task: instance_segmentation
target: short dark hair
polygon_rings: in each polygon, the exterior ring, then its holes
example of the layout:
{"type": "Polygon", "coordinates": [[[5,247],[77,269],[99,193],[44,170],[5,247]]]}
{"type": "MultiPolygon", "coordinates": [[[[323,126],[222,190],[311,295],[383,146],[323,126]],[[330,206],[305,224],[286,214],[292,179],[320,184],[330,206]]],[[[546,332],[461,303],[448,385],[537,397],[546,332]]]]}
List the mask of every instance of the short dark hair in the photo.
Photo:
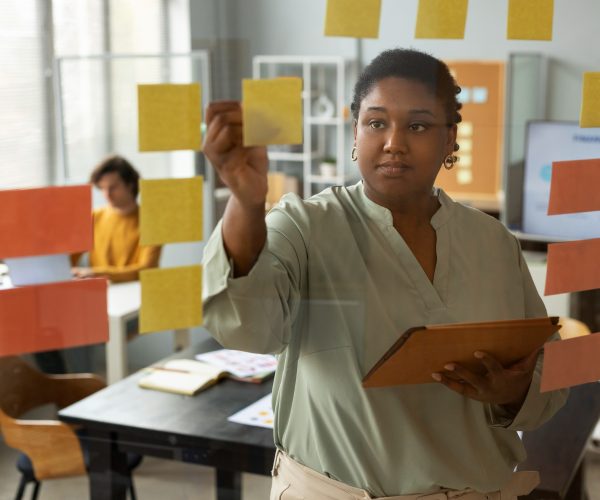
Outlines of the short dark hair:
{"type": "Polygon", "coordinates": [[[139,182],[140,174],[125,158],[119,155],[111,155],[103,160],[95,167],[90,176],[90,182],[96,186],[104,175],[110,173],[117,173],[121,178],[125,184],[130,186],[134,197],[137,197],[139,190],[139,182]]]}
{"type": "Polygon", "coordinates": [[[449,126],[462,122],[462,117],[459,111],[463,105],[455,98],[461,91],[447,65],[429,54],[412,49],[404,49],[398,48],[384,51],[374,58],[371,62],[362,72],[354,88],[354,94],[351,109],[354,119],[357,120],[361,103],[364,98],[378,81],[390,77],[402,78],[416,81],[421,83],[427,87],[433,95],[440,99],[444,106],[449,126]]]}

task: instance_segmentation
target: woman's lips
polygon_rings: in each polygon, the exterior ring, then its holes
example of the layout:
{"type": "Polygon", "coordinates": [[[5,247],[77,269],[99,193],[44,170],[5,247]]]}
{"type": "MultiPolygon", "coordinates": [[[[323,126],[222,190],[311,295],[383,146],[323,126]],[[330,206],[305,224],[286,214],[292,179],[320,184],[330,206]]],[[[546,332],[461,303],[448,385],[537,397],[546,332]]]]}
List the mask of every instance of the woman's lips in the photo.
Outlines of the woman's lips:
{"type": "Polygon", "coordinates": [[[385,162],[377,165],[377,169],[381,171],[384,175],[393,177],[402,175],[406,172],[413,169],[408,165],[401,162],[385,162]]]}

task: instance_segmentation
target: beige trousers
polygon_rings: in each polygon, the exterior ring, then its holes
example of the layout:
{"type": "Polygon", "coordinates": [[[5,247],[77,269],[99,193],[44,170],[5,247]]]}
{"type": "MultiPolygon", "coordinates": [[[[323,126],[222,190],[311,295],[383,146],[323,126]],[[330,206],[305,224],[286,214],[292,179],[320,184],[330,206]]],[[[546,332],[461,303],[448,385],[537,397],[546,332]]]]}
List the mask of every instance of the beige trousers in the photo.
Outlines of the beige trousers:
{"type": "MultiPolygon", "coordinates": [[[[367,491],[350,486],[330,478],[296,462],[284,453],[278,450],[276,454],[272,474],[272,484],[270,500],[373,500],[367,491]]],[[[465,490],[442,490],[434,493],[403,495],[388,497],[376,497],[380,500],[447,500],[451,499],[470,500],[517,500],[517,496],[530,493],[540,481],[538,472],[523,471],[514,473],[507,485],[502,490],[486,493],[480,493],[469,489],[465,490]]]]}

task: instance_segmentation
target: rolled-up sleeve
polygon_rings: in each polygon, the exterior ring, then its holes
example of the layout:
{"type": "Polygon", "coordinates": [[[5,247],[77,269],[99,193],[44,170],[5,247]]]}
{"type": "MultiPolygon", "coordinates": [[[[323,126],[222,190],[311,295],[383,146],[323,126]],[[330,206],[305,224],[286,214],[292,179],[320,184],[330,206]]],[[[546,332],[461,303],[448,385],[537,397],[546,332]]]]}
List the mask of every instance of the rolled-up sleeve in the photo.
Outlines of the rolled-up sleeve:
{"type": "MultiPolygon", "coordinates": [[[[236,278],[232,276],[232,269],[223,242],[221,221],[215,228],[204,250],[203,295],[204,318],[205,326],[224,347],[260,353],[278,353],[284,350],[290,340],[292,322],[298,310],[306,265],[306,245],[301,223],[292,219],[288,213],[275,208],[267,218],[267,240],[256,262],[247,276],[236,278]]],[[[292,204],[298,208],[299,202],[292,199],[292,204]]]]}

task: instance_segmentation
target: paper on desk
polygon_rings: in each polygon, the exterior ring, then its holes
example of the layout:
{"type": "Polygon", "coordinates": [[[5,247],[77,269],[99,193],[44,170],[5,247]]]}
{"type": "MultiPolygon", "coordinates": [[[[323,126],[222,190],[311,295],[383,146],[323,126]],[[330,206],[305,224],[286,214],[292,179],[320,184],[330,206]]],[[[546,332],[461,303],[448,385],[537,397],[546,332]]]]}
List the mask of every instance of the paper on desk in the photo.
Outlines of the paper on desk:
{"type": "Polygon", "coordinates": [[[260,80],[244,79],[242,85],[243,101],[242,105],[243,115],[243,140],[245,146],[261,146],[273,144],[302,144],[302,103],[301,99],[302,85],[302,79],[294,77],[283,77],[279,78],[260,80]]]}
{"type": "Polygon", "coordinates": [[[140,333],[156,332],[166,330],[187,328],[201,325],[202,321],[201,285],[202,279],[202,266],[195,265],[170,268],[144,270],[140,272],[141,292],[140,333]]]}
{"type": "Polygon", "coordinates": [[[507,39],[524,40],[545,40],[547,41],[552,39],[554,8],[554,0],[509,0],[507,30],[507,39]]]}
{"type": "Polygon", "coordinates": [[[0,356],[14,355],[108,342],[107,289],[107,281],[101,277],[82,280],[77,280],[39,285],[0,289],[0,356]]]}
{"type": "Polygon", "coordinates": [[[324,32],[325,36],[337,36],[361,38],[378,38],[381,12],[381,0],[327,0],[325,24],[324,32]]]}
{"type": "Polygon", "coordinates": [[[553,162],[548,211],[548,215],[552,215],[600,210],[600,165],[600,159],[589,159],[587,160],[580,160],[553,162]]]}
{"type": "Polygon", "coordinates": [[[415,38],[438,39],[463,39],[464,37],[468,4],[468,0],[419,0],[415,34],[415,38]]]}
{"type": "Polygon", "coordinates": [[[267,354],[260,354],[228,349],[221,349],[219,350],[197,354],[196,359],[223,369],[236,377],[244,378],[275,372],[277,365],[277,360],[275,356],[267,354]]]}
{"type": "Polygon", "coordinates": [[[201,150],[201,88],[199,82],[189,84],[168,84],[138,85],[138,117],[139,151],[201,150]]]}
{"type": "Polygon", "coordinates": [[[583,74],[582,102],[580,116],[580,127],[584,128],[595,127],[600,127],[600,72],[587,72],[583,74]]]}
{"type": "Polygon", "coordinates": [[[70,260],[68,254],[55,254],[51,255],[37,256],[15,258],[6,258],[5,262],[8,268],[13,286],[21,286],[54,282],[67,281],[72,278],[70,260]]]}
{"type": "Polygon", "coordinates": [[[93,235],[91,193],[90,185],[26,189],[0,190],[0,258],[21,257],[62,253],[74,253],[88,250],[93,247],[93,235]]]}
{"type": "Polygon", "coordinates": [[[176,242],[199,241],[203,239],[203,179],[200,175],[192,178],[179,178],[144,180],[140,181],[141,202],[140,207],[140,244],[145,245],[157,245],[176,242]]]}
{"type": "Polygon", "coordinates": [[[241,424],[255,426],[272,429],[273,427],[274,418],[271,404],[272,394],[269,394],[247,407],[241,410],[228,418],[229,421],[241,424]]]}
{"type": "Polygon", "coordinates": [[[599,333],[547,343],[544,348],[544,359],[540,391],[545,392],[596,381],[600,380],[600,337],[599,333]]]}
{"type": "Polygon", "coordinates": [[[548,295],[600,288],[600,265],[598,265],[600,253],[600,238],[548,244],[546,285],[544,294],[548,295]]]}

